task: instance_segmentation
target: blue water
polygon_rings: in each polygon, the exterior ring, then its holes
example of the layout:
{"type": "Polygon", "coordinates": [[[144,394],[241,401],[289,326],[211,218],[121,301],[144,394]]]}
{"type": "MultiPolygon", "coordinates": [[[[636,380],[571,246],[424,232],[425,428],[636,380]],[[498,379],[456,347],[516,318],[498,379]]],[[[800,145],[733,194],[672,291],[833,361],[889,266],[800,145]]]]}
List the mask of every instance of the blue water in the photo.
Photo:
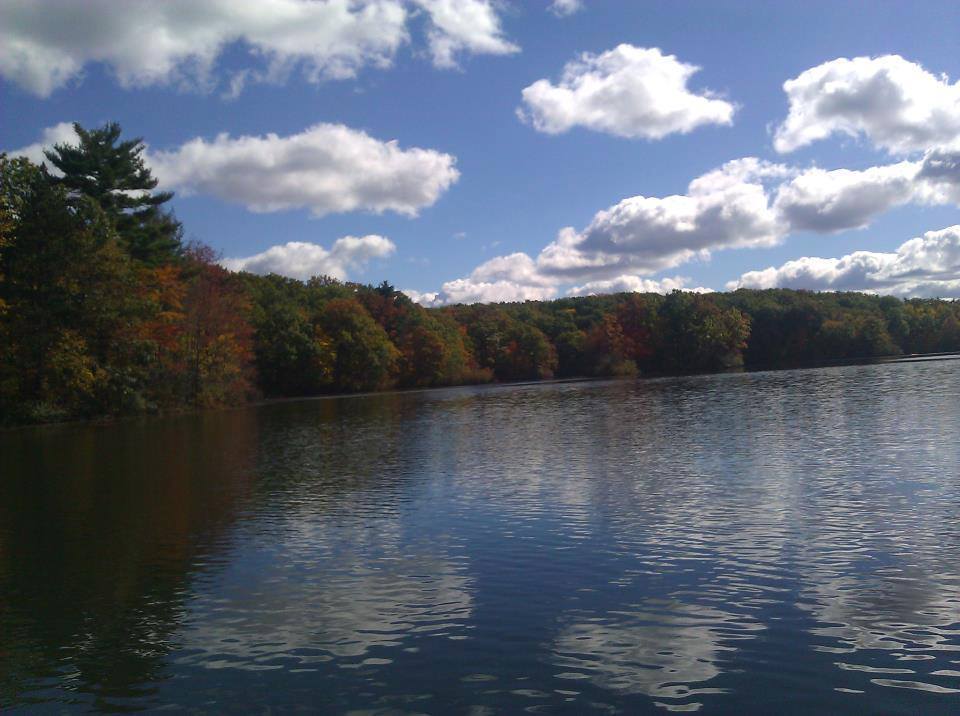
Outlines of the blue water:
{"type": "Polygon", "coordinates": [[[162,420],[12,431],[0,436],[0,706],[20,711],[187,709],[200,712],[517,713],[960,713],[960,361],[936,361],[665,379],[468,388],[294,402],[162,420]]]}

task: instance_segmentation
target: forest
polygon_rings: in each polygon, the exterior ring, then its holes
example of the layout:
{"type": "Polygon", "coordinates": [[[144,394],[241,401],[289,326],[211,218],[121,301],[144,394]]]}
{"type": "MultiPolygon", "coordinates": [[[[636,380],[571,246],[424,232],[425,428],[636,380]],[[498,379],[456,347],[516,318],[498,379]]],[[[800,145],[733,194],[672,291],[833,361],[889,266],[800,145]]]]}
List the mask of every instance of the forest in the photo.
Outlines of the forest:
{"type": "Polygon", "coordinates": [[[677,374],[747,367],[791,366],[903,354],[960,350],[960,303],[933,299],[909,299],[853,293],[817,293],[782,289],[705,294],[676,291],[668,295],[627,293],[520,303],[423,308],[386,282],[373,287],[318,276],[304,282],[280,276],[229,272],[210,248],[184,240],[183,226],[166,206],[173,194],[156,190],[158,183],[144,162],[142,139],[123,139],[116,123],[89,130],[77,125],[79,145],[55,145],[42,165],[0,154],[0,425],[152,413],[235,404],[266,398],[572,377],[677,374]]]}

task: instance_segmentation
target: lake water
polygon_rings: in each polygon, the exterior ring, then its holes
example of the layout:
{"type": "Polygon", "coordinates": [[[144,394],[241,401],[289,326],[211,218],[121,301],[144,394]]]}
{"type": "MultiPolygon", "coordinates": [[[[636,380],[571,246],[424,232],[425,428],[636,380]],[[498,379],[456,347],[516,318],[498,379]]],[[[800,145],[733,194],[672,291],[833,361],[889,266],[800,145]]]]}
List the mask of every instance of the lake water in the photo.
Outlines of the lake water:
{"type": "Polygon", "coordinates": [[[960,361],[937,361],[649,380],[482,387],[307,401],[109,426],[73,426],[0,433],[0,707],[42,712],[171,708],[218,712],[555,713],[960,713],[960,361]]]}

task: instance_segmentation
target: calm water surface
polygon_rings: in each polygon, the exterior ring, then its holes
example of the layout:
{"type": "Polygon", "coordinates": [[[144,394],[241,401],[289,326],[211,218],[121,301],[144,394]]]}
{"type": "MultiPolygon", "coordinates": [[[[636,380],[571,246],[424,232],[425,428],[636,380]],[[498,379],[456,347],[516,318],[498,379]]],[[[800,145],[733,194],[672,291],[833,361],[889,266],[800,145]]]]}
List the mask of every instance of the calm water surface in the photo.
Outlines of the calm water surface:
{"type": "Polygon", "coordinates": [[[960,361],[940,361],[654,380],[472,388],[288,403],[160,421],[8,432],[0,438],[0,707],[29,711],[170,709],[218,712],[559,713],[960,713],[960,361]]]}

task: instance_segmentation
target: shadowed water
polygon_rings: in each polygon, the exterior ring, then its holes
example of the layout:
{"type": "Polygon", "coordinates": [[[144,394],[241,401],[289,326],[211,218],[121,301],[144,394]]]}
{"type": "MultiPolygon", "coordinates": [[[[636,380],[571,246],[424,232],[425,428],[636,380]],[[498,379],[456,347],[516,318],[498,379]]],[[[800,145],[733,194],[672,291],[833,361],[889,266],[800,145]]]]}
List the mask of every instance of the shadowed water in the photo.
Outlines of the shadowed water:
{"type": "Polygon", "coordinates": [[[26,711],[173,709],[216,712],[533,713],[960,713],[960,361],[944,360],[673,379],[468,388],[311,401],[104,427],[79,426],[0,433],[0,706],[26,711]]]}

